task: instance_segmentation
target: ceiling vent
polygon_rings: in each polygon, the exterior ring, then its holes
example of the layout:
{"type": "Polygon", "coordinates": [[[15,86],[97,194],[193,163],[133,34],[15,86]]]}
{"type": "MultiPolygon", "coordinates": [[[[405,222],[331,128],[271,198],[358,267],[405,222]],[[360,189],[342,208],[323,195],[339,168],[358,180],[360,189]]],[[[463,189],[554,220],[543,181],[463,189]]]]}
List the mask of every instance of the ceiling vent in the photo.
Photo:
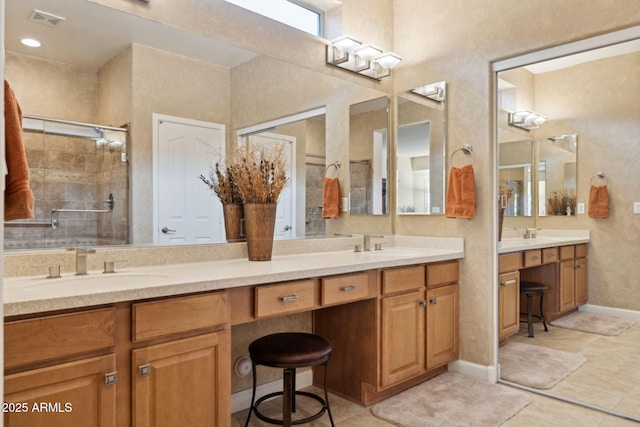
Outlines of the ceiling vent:
{"type": "Polygon", "coordinates": [[[63,17],[57,16],[50,13],[41,11],[36,9],[32,13],[29,20],[35,22],[52,27],[56,27],[66,19],[63,17]]]}

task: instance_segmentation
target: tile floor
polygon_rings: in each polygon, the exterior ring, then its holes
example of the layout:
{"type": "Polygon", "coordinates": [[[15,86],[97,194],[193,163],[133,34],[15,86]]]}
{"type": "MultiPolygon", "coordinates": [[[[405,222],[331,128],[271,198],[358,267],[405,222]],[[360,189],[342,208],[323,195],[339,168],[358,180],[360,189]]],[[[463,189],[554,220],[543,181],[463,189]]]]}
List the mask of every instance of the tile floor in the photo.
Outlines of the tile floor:
{"type": "MultiPolygon", "coordinates": [[[[544,332],[541,325],[536,324],[535,338],[527,338],[526,325],[511,339],[531,344],[541,345],[560,350],[581,353],[588,359],[583,366],[549,391],[553,393],[631,415],[640,418],[640,328],[640,322],[614,338],[563,329],[550,326],[548,334],[544,332]]],[[[502,426],[509,427],[564,427],[568,426],[595,427],[609,427],[640,426],[638,423],[540,395],[529,393],[534,399],[532,403],[502,426]]],[[[388,427],[392,425],[373,416],[369,409],[335,396],[330,396],[331,407],[336,427],[388,427]]],[[[243,427],[248,414],[246,410],[233,414],[232,427],[243,427]]],[[[330,426],[327,415],[314,422],[306,425],[313,427],[330,426]]],[[[251,421],[251,427],[260,427],[271,425],[258,420],[254,416],[251,421]]],[[[279,406],[279,402],[274,402],[274,410],[279,406]]],[[[315,409],[309,405],[310,410],[315,409]]]]}

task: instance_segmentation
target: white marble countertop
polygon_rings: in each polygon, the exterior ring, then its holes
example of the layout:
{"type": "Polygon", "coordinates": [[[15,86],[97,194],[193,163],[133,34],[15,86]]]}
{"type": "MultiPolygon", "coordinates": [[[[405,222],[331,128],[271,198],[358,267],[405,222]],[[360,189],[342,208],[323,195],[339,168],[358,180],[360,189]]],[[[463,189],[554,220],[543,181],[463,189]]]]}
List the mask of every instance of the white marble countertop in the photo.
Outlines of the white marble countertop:
{"type": "Polygon", "coordinates": [[[503,237],[498,246],[500,254],[527,250],[586,243],[590,242],[590,230],[546,230],[537,230],[535,238],[526,239],[522,237],[503,237]]]}
{"type": "Polygon", "coordinates": [[[361,252],[346,250],[279,255],[274,255],[271,261],[252,262],[244,258],[164,265],[122,268],[112,274],[104,274],[100,271],[91,271],[85,276],[76,276],[71,273],[64,274],[61,278],[47,279],[41,276],[4,277],[4,315],[8,316],[73,308],[197,292],[339,274],[372,269],[464,258],[463,239],[453,239],[454,244],[434,245],[425,244],[417,239],[408,238],[401,242],[409,245],[386,247],[381,251],[361,252]]]}

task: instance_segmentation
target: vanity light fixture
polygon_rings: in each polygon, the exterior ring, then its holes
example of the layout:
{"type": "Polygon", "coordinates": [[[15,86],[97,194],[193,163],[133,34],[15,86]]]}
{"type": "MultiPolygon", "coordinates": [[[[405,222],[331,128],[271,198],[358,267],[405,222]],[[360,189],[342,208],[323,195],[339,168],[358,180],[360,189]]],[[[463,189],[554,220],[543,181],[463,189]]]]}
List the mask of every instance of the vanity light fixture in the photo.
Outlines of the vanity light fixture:
{"type": "Polygon", "coordinates": [[[527,130],[532,130],[539,129],[541,124],[543,124],[547,119],[546,117],[538,113],[536,113],[530,110],[522,110],[509,113],[509,125],[521,128],[527,130]]]}
{"type": "Polygon", "coordinates": [[[327,63],[331,65],[337,66],[378,80],[382,78],[390,75],[390,70],[398,64],[401,60],[400,56],[391,52],[385,52],[381,49],[369,44],[365,45],[359,40],[351,36],[345,35],[334,40],[331,44],[327,46],[327,63]]]}
{"type": "Polygon", "coordinates": [[[445,100],[446,92],[446,81],[435,83],[423,86],[418,87],[411,90],[411,92],[438,102],[442,102],[445,100]]]}

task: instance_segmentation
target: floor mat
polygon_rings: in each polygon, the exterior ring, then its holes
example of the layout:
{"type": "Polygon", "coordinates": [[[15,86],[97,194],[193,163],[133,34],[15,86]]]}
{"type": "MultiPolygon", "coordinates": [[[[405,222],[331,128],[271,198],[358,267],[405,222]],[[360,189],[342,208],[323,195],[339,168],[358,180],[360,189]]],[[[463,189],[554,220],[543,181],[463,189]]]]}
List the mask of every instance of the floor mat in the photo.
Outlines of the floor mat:
{"type": "Polygon", "coordinates": [[[518,384],[538,389],[550,389],[585,363],[585,357],[579,354],[561,351],[541,346],[515,342],[511,342],[499,348],[500,378],[518,384]]]}
{"type": "Polygon", "coordinates": [[[495,427],[505,422],[531,403],[533,399],[525,393],[506,386],[491,384],[464,375],[453,373],[446,373],[388,399],[372,408],[372,413],[377,417],[399,426],[412,427],[420,426],[425,427],[435,426],[460,427],[466,426],[483,427],[495,427]]]}
{"type": "Polygon", "coordinates": [[[579,311],[554,320],[550,324],[557,327],[608,336],[613,336],[618,335],[625,330],[637,322],[632,319],[599,314],[591,312],[583,312],[579,311]]]}

